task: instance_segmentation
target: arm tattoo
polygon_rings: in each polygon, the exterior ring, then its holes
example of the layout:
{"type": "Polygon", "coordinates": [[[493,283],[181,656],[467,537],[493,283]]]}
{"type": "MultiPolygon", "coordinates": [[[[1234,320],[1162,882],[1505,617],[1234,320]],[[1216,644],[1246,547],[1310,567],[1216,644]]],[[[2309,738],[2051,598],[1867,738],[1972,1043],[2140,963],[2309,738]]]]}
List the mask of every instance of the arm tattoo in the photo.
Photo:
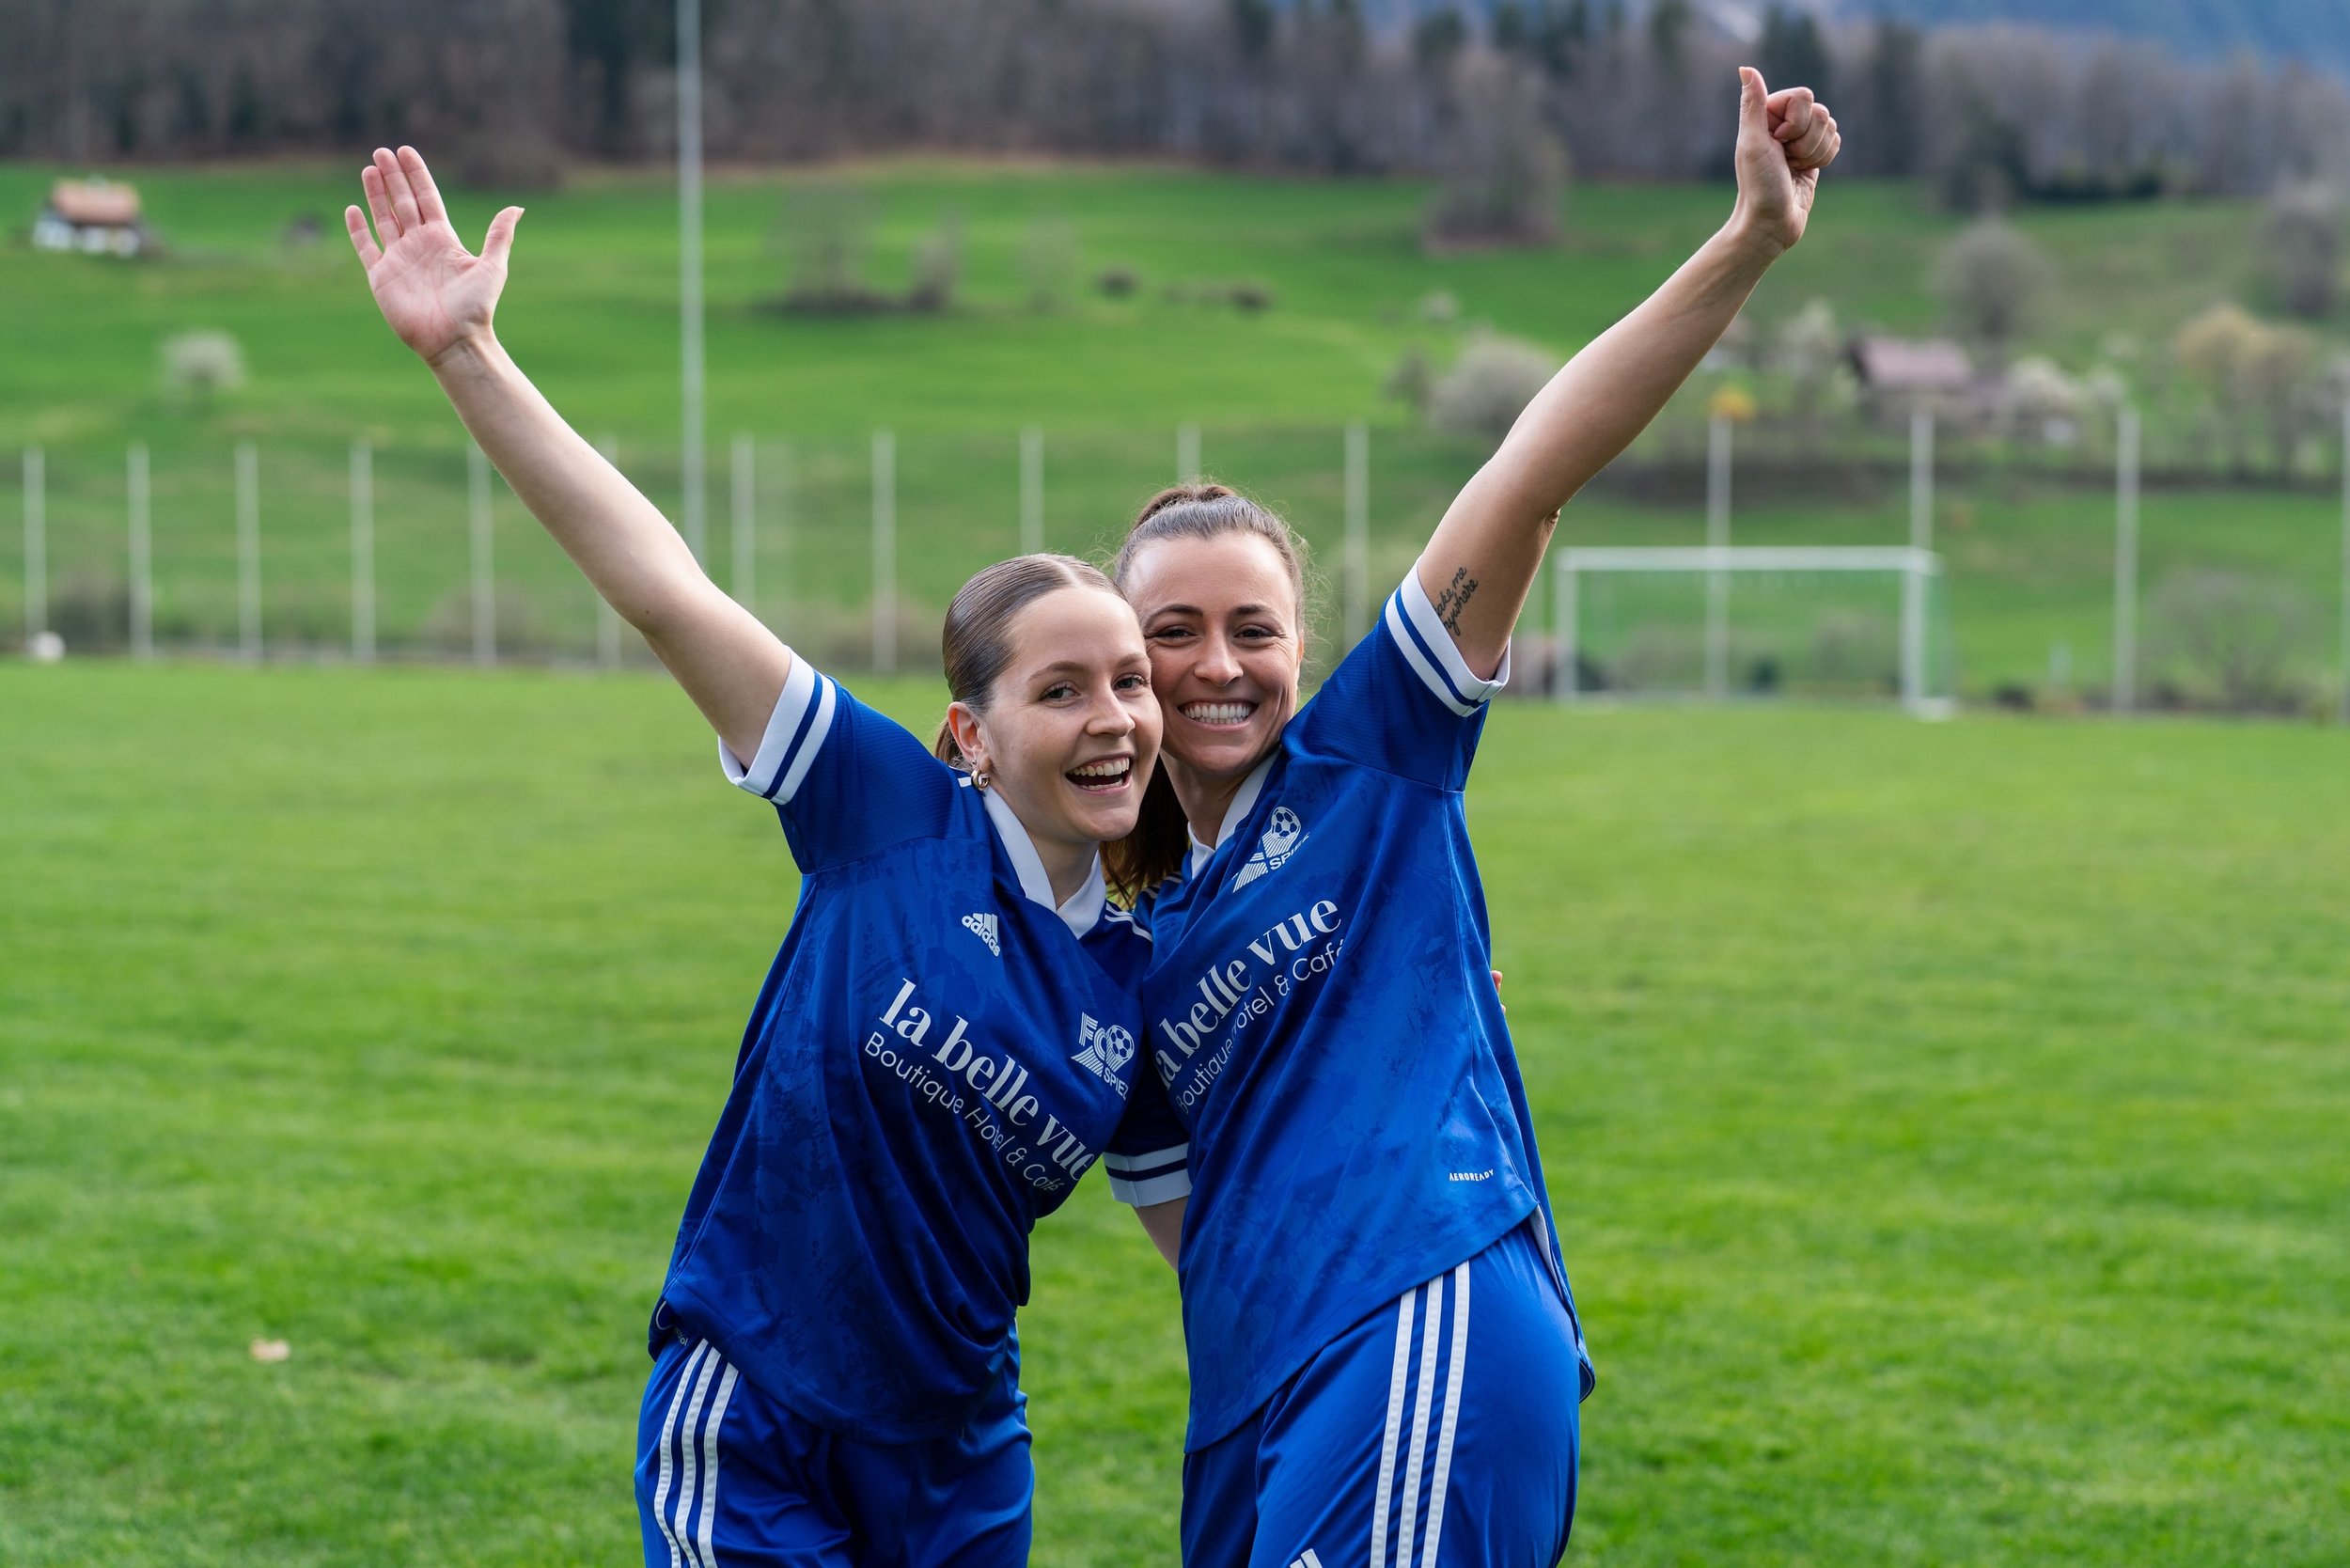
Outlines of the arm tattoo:
{"type": "Polygon", "coordinates": [[[1457,569],[1449,585],[1435,600],[1433,606],[1441,623],[1457,638],[1460,635],[1459,618],[1465,609],[1479,586],[1479,581],[1468,576],[1465,568],[1457,569]]]}

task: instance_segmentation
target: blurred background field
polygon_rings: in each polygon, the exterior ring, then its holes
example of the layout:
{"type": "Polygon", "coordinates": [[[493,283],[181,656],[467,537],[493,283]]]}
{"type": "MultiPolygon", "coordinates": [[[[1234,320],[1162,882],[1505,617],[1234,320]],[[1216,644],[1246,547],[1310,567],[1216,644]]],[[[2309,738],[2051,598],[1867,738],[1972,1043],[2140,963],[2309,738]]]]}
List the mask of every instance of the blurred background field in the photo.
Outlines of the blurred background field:
{"type": "MultiPolygon", "coordinates": [[[[1977,722],[1929,728],[1866,712],[1563,713],[1520,705],[1490,723],[1471,806],[1510,1005],[1601,1384],[1585,1411],[1587,1463],[1575,1561],[2331,1565],[2350,1553],[2346,1183],[2350,800],[2339,735],[2304,728],[1977,722]]],[[[0,668],[7,1070],[0,1097],[0,1560],[27,1568],[86,1563],[612,1563],[635,1550],[626,1492],[647,1311],[759,978],[790,917],[794,878],[770,812],[723,787],[688,704],[657,678],[71,665],[0,668]],[[257,1363],[250,1342],[283,1339],[288,1360],[257,1363]]],[[[1042,1230],[1023,1343],[1037,1440],[1041,1565],[1171,1563],[1183,1382],[1173,1281],[1094,1178],[1042,1230]]],[[[918,726],[944,698],[906,681],[868,692],[918,726]]]]}
{"type": "MultiPolygon", "coordinates": [[[[1726,214],[1725,192],[1708,186],[1581,186],[1557,248],[1429,256],[1419,243],[1426,182],[1308,180],[1164,168],[914,164],[720,178],[710,198],[712,570],[728,582],[728,444],[738,431],[755,444],[759,608],[836,666],[870,658],[872,431],[895,435],[901,641],[910,666],[928,659],[945,601],[971,571],[1018,547],[1022,427],[1042,432],[1045,543],[1097,554],[1176,466],[1178,427],[1198,426],[1200,466],[1282,507],[1337,575],[1345,423],[1369,423],[1371,576],[1391,583],[1493,437],[1431,427],[1401,394],[1416,362],[1432,377],[1492,334],[1563,357],[1646,292],[1726,214]],[[858,207],[864,279],[894,290],[942,225],[960,236],[955,306],[935,314],[791,312],[794,224],[844,198],[858,207]]],[[[0,285],[43,303],[0,325],[11,375],[0,393],[0,450],[39,444],[46,464],[51,622],[81,650],[120,648],[127,635],[126,447],[145,443],[153,473],[155,636],[169,648],[231,650],[238,638],[232,447],[248,439],[258,452],[264,646],[330,658],[350,646],[349,444],[365,437],[374,452],[378,645],[387,656],[461,656],[471,645],[463,437],[428,376],[381,327],[338,228],[350,171],[274,166],[140,171],[146,203],[175,250],[148,264],[0,249],[0,285]],[[243,384],[206,393],[167,385],[161,346],[192,329],[227,333],[243,354],[243,384]],[[307,214],[323,232],[290,249],[288,225],[307,214]]],[[[2281,684],[2315,702],[2329,686],[2342,506],[2324,421],[2301,420],[2302,447],[2280,469],[2257,440],[2238,453],[2205,400],[2156,353],[2167,332],[2211,302],[2261,290],[2257,201],[2213,200],[2023,212],[2015,224],[2057,268],[2042,346],[2076,364],[2115,353],[2171,393],[2146,412],[2147,686],[2207,701],[2224,677],[2175,617],[2248,616],[2277,621],[2281,684]]],[[[1942,309],[1926,284],[1966,221],[1908,182],[1836,181],[1813,232],[1750,306],[1747,345],[1696,379],[1649,435],[1568,510],[1564,544],[1701,543],[1706,415],[1724,385],[1754,388],[1767,416],[1737,432],[1733,535],[1740,544],[1897,544],[1908,539],[1906,430],[1802,401],[1853,396],[1833,368],[1792,369],[1782,344],[1813,330],[1931,331],[1942,309]]],[[[2111,419],[2083,406],[2053,443],[2039,424],[1942,435],[1935,542],[1949,558],[1947,681],[1976,701],[2019,692],[2043,706],[2097,701],[2109,680],[2114,511],[2111,419]]],[[[678,508],[673,194],[659,178],[601,174],[531,195],[500,332],[558,405],[666,509],[678,508]]],[[[494,543],[502,656],[591,660],[597,637],[589,593],[501,486],[494,543]]],[[[1894,588],[1880,580],[1859,601],[1825,600],[1794,636],[1890,646],[1894,588]]],[[[0,500],[0,627],[22,621],[22,505],[0,500]]],[[[0,212],[35,206],[55,170],[0,165],[0,212]]],[[[502,195],[457,194],[459,225],[476,236],[502,195]]],[[[1529,609],[1528,635],[1546,632],[1547,595],[1529,609]]]]}

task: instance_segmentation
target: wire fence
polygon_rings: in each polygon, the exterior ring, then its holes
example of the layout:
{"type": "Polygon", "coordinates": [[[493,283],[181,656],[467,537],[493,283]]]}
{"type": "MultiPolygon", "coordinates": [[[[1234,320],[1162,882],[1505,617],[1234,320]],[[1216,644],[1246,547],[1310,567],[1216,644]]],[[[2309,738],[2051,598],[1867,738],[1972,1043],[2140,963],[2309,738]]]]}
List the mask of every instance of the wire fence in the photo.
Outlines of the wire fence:
{"type": "MultiPolygon", "coordinates": [[[[1841,473],[1834,503],[1806,500],[1827,487],[1765,447],[1742,460],[1732,426],[1714,422],[1700,463],[1626,461],[1577,498],[1560,545],[1740,545],[1896,547],[1935,552],[1935,685],[1979,699],[2115,709],[2198,705],[2350,716],[2350,473],[2340,491],[2147,487],[2144,431],[2124,410],[2101,480],[1937,457],[1931,421],[1912,425],[1906,473],[1872,489],[1841,473]]],[[[363,436],[339,446],[290,440],[201,447],[55,445],[22,452],[21,550],[0,564],[0,636],[34,652],[403,662],[636,666],[650,656],[526,514],[477,447],[381,444],[363,436]]],[[[1356,638],[1482,453],[1476,444],[1355,425],[1340,428],[1054,433],[1030,426],[993,434],[800,438],[736,431],[710,455],[713,513],[702,556],[713,578],[798,648],[840,670],[931,674],[945,604],[971,572],[1011,553],[1048,548],[1100,558],[1160,483],[1212,472],[1258,493],[1299,528],[1318,562],[1318,663],[1356,638]]],[[[1531,594],[1521,628],[1521,689],[1626,698],[1692,686],[1712,697],[1785,694],[1790,671],[1835,666],[1834,693],[1919,697],[1919,584],[1859,601],[1793,570],[1777,575],[1694,573],[1698,588],[1590,580],[1571,628],[1557,593],[1531,594]]],[[[607,434],[598,444],[657,503],[682,493],[685,472],[675,450],[632,449],[607,434]]]]}

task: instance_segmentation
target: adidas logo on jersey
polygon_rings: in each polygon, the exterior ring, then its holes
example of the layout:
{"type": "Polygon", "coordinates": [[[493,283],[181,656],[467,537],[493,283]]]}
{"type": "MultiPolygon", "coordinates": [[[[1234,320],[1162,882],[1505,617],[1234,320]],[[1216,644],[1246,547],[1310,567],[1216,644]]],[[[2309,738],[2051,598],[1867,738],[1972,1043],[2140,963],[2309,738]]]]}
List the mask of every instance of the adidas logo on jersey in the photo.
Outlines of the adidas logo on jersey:
{"type": "Polygon", "coordinates": [[[999,918],[995,913],[975,913],[963,917],[961,924],[979,937],[993,955],[1000,957],[999,918]]]}
{"type": "Polygon", "coordinates": [[[1292,855],[1308,835],[1300,818],[1287,807],[1276,807],[1259,848],[1230,885],[1237,889],[1277,869],[1292,855]]]}
{"type": "Polygon", "coordinates": [[[1321,1561],[1312,1548],[1307,1548],[1300,1556],[1291,1561],[1287,1568],[1323,1568],[1321,1561]]]}
{"type": "Polygon", "coordinates": [[[1127,1094],[1127,1081],[1120,1073],[1135,1056],[1134,1035],[1120,1026],[1098,1024],[1090,1015],[1081,1015],[1081,1050],[1073,1057],[1076,1062],[1091,1071],[1117,1089],[1121,1098],[1127,1094]]]}

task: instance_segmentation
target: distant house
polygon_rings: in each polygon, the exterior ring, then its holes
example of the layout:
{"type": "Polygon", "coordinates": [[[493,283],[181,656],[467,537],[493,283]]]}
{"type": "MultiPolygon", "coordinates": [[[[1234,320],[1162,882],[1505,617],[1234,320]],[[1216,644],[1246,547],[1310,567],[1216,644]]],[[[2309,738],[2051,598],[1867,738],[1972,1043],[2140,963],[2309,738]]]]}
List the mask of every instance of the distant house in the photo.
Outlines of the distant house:
{"type": "Polygon", "coordinates": [[[1922,409],[1945,419],[1980,421],[1997,400],[1998,382],[1981,377],[1963,347],[1948,339],[1907,340],[1888,336],[1856,336],[1847,346],[1845,359],[1857,380],[1863,407],[1874,417],[1887,422],[1905,421],[1913,411],[1922,409]]]}
{"type": "Polygon", "coordinates": [[[152,235],[144,222],[138,193],[133,186],[96,179],[87,180],[58,180],[52,186],[47,203],[34,224],[32,238],[36,248],[130,258],[143,254],[152,246],[152,235]]]}

